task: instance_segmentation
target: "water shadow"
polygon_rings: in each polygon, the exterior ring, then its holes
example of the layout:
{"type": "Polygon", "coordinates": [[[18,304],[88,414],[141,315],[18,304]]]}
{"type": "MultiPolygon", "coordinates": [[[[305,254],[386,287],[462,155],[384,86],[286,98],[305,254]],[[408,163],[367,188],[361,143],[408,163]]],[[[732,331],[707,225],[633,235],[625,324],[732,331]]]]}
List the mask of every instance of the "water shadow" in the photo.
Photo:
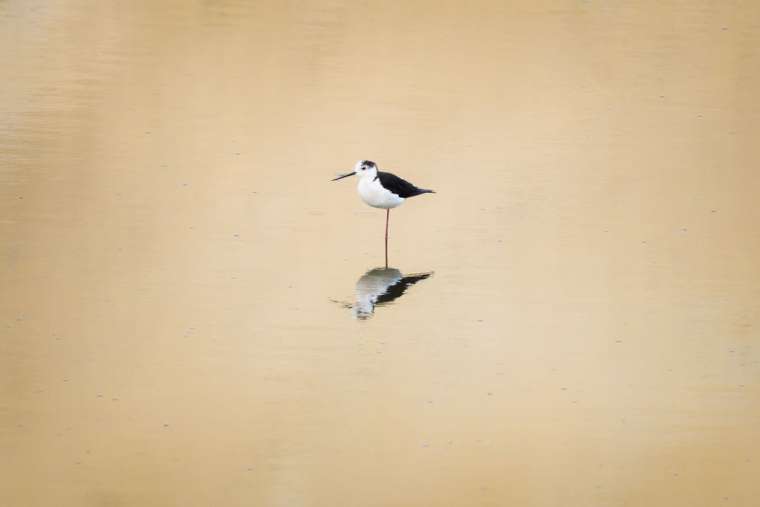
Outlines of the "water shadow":
{"type": "Polygon", "coordinates": [[[356,299],[353,304],[343,303],[345,307],[351,309],[355,318],[365,320],[372,317],[376,307],[387,305],[401,297],[409,287],[432,276],[434,272],[417,273],[404,276],[397,268],[375,268],[368,271],[357,280],[355,290],[356,299]]]}

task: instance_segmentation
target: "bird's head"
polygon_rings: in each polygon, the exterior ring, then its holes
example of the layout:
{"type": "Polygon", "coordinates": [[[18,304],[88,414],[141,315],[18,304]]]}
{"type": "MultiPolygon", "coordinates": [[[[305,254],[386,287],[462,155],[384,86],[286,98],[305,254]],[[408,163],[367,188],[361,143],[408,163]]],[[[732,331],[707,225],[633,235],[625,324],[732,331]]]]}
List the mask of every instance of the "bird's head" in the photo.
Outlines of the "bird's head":
{"type": "Polygon", "coordinates": [[[357,175],[361,178],[368,177],[368,176],[373,177],[377,174],[377,164],[371,161],[367,160],[360,160],[354,165],[354,170],[350,173],[345,174],[333,179],[332,181],[336,181],[353,175],[357,175]]]}

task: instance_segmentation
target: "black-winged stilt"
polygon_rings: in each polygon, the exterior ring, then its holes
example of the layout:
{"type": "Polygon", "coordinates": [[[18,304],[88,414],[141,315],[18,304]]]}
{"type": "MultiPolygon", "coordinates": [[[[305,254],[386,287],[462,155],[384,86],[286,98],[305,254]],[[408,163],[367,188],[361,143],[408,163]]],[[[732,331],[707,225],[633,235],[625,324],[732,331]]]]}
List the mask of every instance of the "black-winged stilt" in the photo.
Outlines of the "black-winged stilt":
{"type": "Polygon", "coordinates": [[[359,178],[357,189],[360,196],[365,203],[376,208],[386,209],[385,246],[385,267],[388,268],[388,230],[390,209],[401,205],[407,198],[427,193],[436,193],[432,190],[419,188],[407,181],[393,174],[379,171],[376,163],[368,160],[361,160],[356,163],[354,171],[331,180],[335,181],[357,174],[359,178]]]}

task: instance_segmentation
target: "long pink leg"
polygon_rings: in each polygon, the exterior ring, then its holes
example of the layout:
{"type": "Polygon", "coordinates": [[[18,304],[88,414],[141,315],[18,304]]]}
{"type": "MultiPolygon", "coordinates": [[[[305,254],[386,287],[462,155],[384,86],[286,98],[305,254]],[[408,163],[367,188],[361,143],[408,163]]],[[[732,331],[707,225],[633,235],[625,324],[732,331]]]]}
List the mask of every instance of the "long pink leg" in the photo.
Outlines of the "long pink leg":
{"type": "Polygon", "coordinates": [[[387,270],[388,266],[388,233],[389,219],[389,215],[390,209],[386,209],[386,218],[385,239],[385,267],[387,270]]]}

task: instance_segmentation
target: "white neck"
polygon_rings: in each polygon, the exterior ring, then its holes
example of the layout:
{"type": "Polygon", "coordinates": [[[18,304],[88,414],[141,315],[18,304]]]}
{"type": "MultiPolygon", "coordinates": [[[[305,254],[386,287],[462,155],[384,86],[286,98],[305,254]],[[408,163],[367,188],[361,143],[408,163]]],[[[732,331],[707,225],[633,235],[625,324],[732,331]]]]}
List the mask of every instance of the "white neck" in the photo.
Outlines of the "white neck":
{"type": "Polygon", "coordinates": [[[375,168],[371,168],[373,169],[363,171],[360,173],[360,179],[365,179],[369,178],[374,179],[377,175],[377,169],[375,168]]]}

